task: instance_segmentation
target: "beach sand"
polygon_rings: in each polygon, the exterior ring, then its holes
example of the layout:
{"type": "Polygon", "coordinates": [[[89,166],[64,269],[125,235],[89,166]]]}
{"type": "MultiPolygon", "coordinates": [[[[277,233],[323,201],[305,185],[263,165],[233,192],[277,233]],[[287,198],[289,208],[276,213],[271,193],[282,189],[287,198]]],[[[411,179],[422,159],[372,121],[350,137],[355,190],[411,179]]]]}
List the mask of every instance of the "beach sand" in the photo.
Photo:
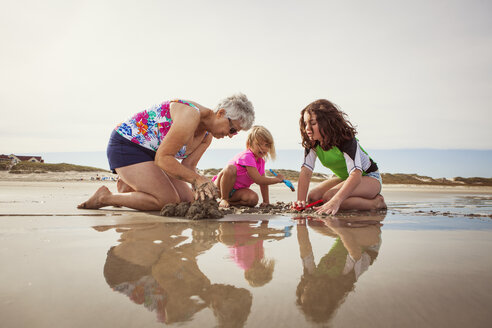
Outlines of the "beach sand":
{"type": "MultiPolygon", "coordinates": [[[[319,220],[291,215],[233,214],[218,220],[191,221],[121,208],[106,207],[100,210],[79,210],[75,206],[85,200],[102,184],[116,191],[116,182],[90,180],[90,175],[81,176],[81,182],[71,174],[50,176],[0,176],[0,313],[3,327],[143,326],[162,327],[163,323],[187,327],[220,325],[238,327],[290,327],[330,325],[341,327],[409,327],[422,326],[463,327],[489,327],[492,320],[492,285],[490,281],[492,269],[492,188],[407,186],[403,185],[384,186],[383,191],[389,209],[385,212],[363,213],[359,216],[366,221],[381,221],[382,225],[366,224],[354,229],[343,224],[344,218],[353,218],[353,213],[342,214],[336,219],[319,220]]],[[[270,187],[271,202],[295,200],[296,195],[282,184],[270,187]]]]}

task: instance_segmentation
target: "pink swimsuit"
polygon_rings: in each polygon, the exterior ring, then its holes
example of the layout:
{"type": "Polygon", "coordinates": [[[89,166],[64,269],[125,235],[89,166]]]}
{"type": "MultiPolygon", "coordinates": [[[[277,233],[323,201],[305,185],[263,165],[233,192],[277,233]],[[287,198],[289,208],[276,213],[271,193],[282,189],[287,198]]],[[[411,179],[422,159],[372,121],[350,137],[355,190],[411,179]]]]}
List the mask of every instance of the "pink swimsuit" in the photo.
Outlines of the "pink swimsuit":
{"type": "Polygon", "coordinates": [[[265,159],[261,158],[256,159],[254,153],[248,149],[238,154],[230,161],[229,161],[228,165],[234,164],[237,169],[237,176],[235,184],[233,188],[236,189],[249,188],[254,182],[248,174],[246,167],[250,166],[257,168],[260,175],[263,176],[265,172],[265,159]]]}

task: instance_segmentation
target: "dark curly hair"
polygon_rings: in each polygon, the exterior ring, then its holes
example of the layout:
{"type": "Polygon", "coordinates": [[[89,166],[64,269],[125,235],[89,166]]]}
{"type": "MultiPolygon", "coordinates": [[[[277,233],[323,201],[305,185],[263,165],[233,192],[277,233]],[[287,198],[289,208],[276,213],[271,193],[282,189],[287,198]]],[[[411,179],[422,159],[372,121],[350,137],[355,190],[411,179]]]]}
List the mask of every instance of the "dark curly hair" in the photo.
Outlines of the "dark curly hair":
{"type": "Polygon", "coordinates": [[[307,149],[313,148],[319,144],[323,150],[328,150],[335,146],[339,147],[343,142],[354,138],[357,132],[353,125],[348,120],[346,113],[338,109],[337,106],[328,100],[324,99],[320,99],[311,103],[301,111],[301,117],[299,121],[303,147],[307,149]],[[314,142],[310,140],[306,132],[306,125],[304,121],[304,115],[306,112],[310,114],[315,114],[320,133],[322,138],[322,142],[314,142]]]}

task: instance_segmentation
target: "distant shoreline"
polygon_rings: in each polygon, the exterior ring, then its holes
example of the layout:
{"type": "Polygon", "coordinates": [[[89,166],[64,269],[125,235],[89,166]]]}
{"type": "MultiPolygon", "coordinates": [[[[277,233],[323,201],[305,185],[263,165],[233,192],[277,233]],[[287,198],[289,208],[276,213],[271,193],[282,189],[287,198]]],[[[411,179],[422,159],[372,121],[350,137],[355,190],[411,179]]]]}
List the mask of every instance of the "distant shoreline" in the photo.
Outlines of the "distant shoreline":
{"type": "MultiPolygon", "coordinates": [[[[37,172],[26,172],[10,173],[7,171],[0,171],[0,181],[37,182],[115,182],[117,179],[117,175],[105,170],[96,170],[94,171],[37,172]]],[[[402,174],[383,174],[383,184],[387,186],[407,186],[422,187],[426,189],[433,187],[455,189],[460,187],[471,188],[492,189],[492,179],[488,178],[462,178],[464,181],[446,179],[436,179],[416,175],[402,174]]],[[[290,172],[290,170],[276,170],[295,183],[298,181],[298,172],[290,172]],[[286,175],[285,171],[289,171],[286,175]]],[[[319,173],[311,180],[314,184],[320,182],[330,177],[319,173]]],[[[211,178],[218,169],[203,170],[201,173],[211,178]]]]}
{"type": "MultiPolygon", "coordinates": [[[[392,173],[417,174],[437,178],[445,177],[449,179],[455,177],[487,177],[492,178],[490,167],[492,167],[492,149],[477,150],[469,149],[427,149],[423,148],[413,149],[368,149],[366,144],[365,149],[377,163],[381,172],[392,173]]],[[[46,163],[69,163],[99,168],[109,170],[105,149],[100,151],[64,152],[48,152],[22,153],[18,155],[31,155],[42,156],[46,163]]],[[[213,168],[221,168],[235,155],[244,149],[239,148],[223,149],[216,149],[211,146],[203,155],[198,164],[198,169],[213,168]]],[[[277,149],[277,159],[273,161],[267,161],[268,168],[281,169],[300,170],[300,166],[303,160],[303,149],[295,147],[291,149],[277,149]]],[[[331,171],[317,162],[315,172],[331,174],[331,171]]]]}
{"type": "MultiPolygon", "coordinates": [[[[17,181],[15,180],[32,181],[65,181],[103,180],[116,181],[118,176],[108,171],[93,167],[62,163],[55,164],[34,162],[21,162],[15,165],[6,167],[1,171],[0,180],[17,181]]],[[[394,184],[405,185],[423,185],[446,186],[462,186],[485,187],[492,187],[492,178],[476,177],[466,178],[460,177],[450,178],[434,178],[417,174],[387,173],[381,173],[383,184],[388,185],[394,184]]],[[[294,182],[298,181],[300,172],[295,170],[279,169],[274,170],[282,175],[288,180],[294,182]]],[[[316,182],[320,182],[330,178],[333,175],[314,172],[310,181],[316,182]]],[[[200,173],[208,177],[213,177],[219,173],[220,169],[215,168],[211,169],[200,170],[200,173]]],[[[273,176],[270,172],[266,171],[266,176],[273,176]]]]}

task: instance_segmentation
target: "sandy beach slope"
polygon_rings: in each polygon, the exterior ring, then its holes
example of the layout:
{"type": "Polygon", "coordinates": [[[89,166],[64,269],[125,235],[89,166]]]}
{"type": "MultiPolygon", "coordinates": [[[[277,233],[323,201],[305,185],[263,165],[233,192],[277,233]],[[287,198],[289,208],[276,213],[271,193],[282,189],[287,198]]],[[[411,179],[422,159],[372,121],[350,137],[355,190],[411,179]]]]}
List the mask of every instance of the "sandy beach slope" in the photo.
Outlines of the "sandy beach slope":
{"type": "MultiPolygon", "coordinates": [[[[73,172],[34,174],[10,174],[6,172],[0,172],[0,215],[6,215],[10,214],[19,215],[25,214],[32,215],[108,215],[128,213],[136,214],[132,209],[106,207],[101,210],[79,210],[75,206],[84,201],[101,185],[106,185],[111,191],[116,191],[116,183],[111,179],[117,177],[107,172],[73,172]],[[107,180],[96,180],[101,178],[107,180]]],[[[424,202],[430,204],[438,202],[454,203],[457,196],[475,196],[488,198],[492,197],[492,187],[461,187],[413,185],[384,185],[382,193],[391,209],[401,208],[401,204],[405,203],[407,207],[412,208],[412,203],[424,202]]],[[[270,186],[270,203],[296,201],[296,192],[292,192],[283,184],[270,186]]],[[[253,185],[252,189],[259,193],[259,186],[253,185]]]]}

